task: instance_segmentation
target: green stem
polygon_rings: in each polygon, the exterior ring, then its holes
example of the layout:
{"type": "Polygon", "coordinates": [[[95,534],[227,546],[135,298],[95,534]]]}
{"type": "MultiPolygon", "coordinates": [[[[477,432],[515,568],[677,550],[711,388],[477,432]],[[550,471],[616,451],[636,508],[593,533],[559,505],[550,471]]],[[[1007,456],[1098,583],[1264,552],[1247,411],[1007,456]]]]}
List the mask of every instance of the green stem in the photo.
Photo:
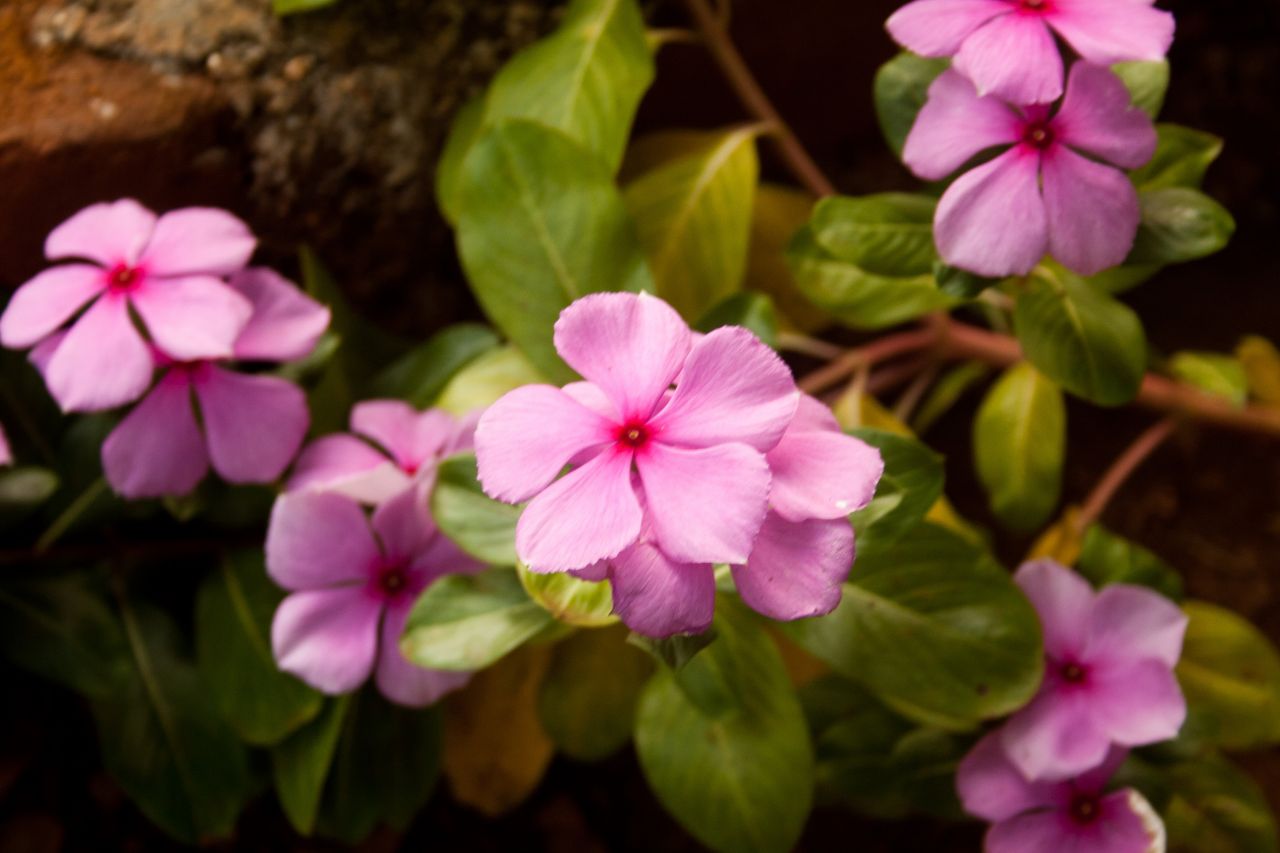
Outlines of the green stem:
{"type": "Polygon", "coordinates": [[[99,477],[59,515],[37,540],[33,549],[36,554],[41,554],[54,544],[107,489],[107,483],[103,477],[99,477]]]}

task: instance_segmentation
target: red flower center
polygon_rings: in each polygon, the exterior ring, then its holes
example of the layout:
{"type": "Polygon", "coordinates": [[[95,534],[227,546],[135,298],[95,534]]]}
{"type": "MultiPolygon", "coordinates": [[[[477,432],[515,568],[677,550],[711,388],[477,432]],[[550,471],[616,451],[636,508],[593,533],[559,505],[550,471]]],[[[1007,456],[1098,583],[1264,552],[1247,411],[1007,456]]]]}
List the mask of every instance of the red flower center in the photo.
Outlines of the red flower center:
{"type": "Polygon", "coordinates": [[[1074,823],[1081,825],[1088,825],[1097,819],[1100,813],[1099,802],[1095,795],[1081,793],[1074,796],[1069,806],[1069,814],[1074,823]]]}
{"type": "Polygon", "coordinates": [[[1049,0],[1018,0],[1019,8],[1024,11],[1035,12],[1041,12],[1046,11],[1049,4],[1049,0]]]}
{"type": "Polygon", "coordinates": [[[389,598],[395,598],[407,588],[409,579],[405,565],[396,563],[382,568],[378,580],[378,585],[382,592],[389,598]]]}
{"type": "Polygon", "coordinates": [[[1080,665],[1076,663],[1067,663],[1060,666],[1059,674],[1066,683],[1076,684],[1083,682],[1087,675],[1087,671],[1080,665]]]}
{"type": "Polygon", "coordinates": [[[1048,122],[1042,121],[1028,123],[1023,132],[1023,142],[1028,145],[1039,150],[1044,150],[1050,147],[1055,141],[1055,136],[1052,128],[1048,122]]]}
{"type": "Polygon", "coordinates": [[[651,436],[645,424],[637,422],[630,422],[620,427],[617,433],[617,441],[628,448],[637,449],[645,445],[651,436]]]}
{"type": "Polygon", "coordinates": [[[111,269],[107,276],[108,286],[114,291],[121,292],[133,289],[139,282],[141,278],[141,272],[137,268],[121,263],[111,269]]]}

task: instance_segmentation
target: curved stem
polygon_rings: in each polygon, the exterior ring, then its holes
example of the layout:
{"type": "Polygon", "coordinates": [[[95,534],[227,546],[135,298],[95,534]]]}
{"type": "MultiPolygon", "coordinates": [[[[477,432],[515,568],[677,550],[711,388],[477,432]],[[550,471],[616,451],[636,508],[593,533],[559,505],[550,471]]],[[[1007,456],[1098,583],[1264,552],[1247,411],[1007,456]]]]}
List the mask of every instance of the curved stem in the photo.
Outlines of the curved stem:
{"type": "Polygon", "coordinates": [[[1076,531],[1082,533],[1098,520],[1114,496],[1140,465],[1172,435],[1176,428],[1177,422],[1175,418],[1165,418],[1143,432],[1116,460],[1104,474],[1084,501],[1080,513],[1075,520],[1076,531]]]}
{"type": "Polygon", "coordinates": [[[48,550],[78,519],[86,511],[106,492],[108,485],[105,478],[99,477],[59,515],[38,539],[33,547],[34,553],[41,554],[48,550]]]}

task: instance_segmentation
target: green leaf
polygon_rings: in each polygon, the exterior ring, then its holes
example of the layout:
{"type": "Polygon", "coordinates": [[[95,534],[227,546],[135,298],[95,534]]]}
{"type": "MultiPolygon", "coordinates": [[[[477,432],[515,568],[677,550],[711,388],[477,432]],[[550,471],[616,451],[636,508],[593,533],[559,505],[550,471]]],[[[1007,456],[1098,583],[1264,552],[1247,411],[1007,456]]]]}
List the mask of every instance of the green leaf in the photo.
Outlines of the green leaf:
{"type": "Polygon", "coordinates": [[[619,166],[638,104],[654,77],[653,59],[642,16],[634,0],[573,0],[555,32],[516,55],[494,79],[488,95],[486,119],[490,122],[514,118],[533,120],[559,130],[599,157],[611,176],[619,166]]]}
{"type": "Polygon", "coordinates": [[[629,183],[623,195],[649,260],[657,293],[690,320],[697,319],[715,304],[741,289],[745,272],[753,202],[759,170],[754,142],[761,128],[752,126],[709,135],[691,152],[661,164],[629,183]]]}
{"type": "Polygon", "coordinates": [[[812,302],[846,325],[861,329],[877,329],[899,324],[957,304],[957,300],[941,292],[930,274],[908,277],[878,276],[832,254],[818,244],[811,226],[805,226],[796,234],[787,250],[787,258],[799,289],[812,302]]]}
{"type": "Polygon", "coordinates": [[[440,463],[430,501],[432,516],[443,533],[471,556],[493,565],[512,566],[517,562],[515,547],[515,526],[523,509],[493,500],[484,494],[478,481],[474,454],[469,453],[452,457],[440,463]]]}
{"type": "Polygon", "coordinates": [[[589,581],[578,578],[568,573],[539,573],[531,571],[521,562],[516,567],[518,576],[530,598],[549,613],[557,622],[572,626],[599,627],[610,625],[619,620],[613,613],[612,588],[609,581],[589,581]]]}
{"type": "Polygon", "coordinates": [[[351,697],[346,695],[326,700],[316,717],[271,750],[272,771],[275,789],[282,808],[293,827],[302,835],[309,836],[314,830],[323,792],[351,697]]]}
{"type": "Polygon", "coordinates": [[[201,677],[213,695],[216,708],[242,739],[253,745],[273,745],[314,717],[320,710],[322,697],[293,676],[278,670],[271,648],[271,623],[275,611],[284,596],[267,577],[261,550],[233,552],[202,584],[197,601],[196,616],[197,663],[201,677]]]}
{"type": "Polygon", "coordinates": [[[513,569],[493,569],[480,575],[453,575],[444,577],[432,584],[419,599],[410,614],[400,644],[402,654],[421,667],[450,670],[476,670],[485,668],[553,624],[552,616],[528,596],[513,569]]]}
{"type": "Polygon", "coordinates": [[[1241,770],[1221,757],[1213,756],[1179,763],[1164,771],[1165,779],[1174,792],[1164,812],[1170,853],[1274,853],[1278,849],[1276,823],[1266,798],[1255,782],[1241,770]]]}
{"type": "Polygon", "coordinates": [[[700,634],[680,634],[662,638],[654,638],[634,633],[628,636],[628,642],[645,651],[665,666],[673,670],[680,670],[685,666],[698,654],[709,646],[716,639],[716,633],[713,627],[700,634]]]}
{"type": "Polygon", "coordinates": [[[92,700],[104,766],[148,818],[177,839],[189,844],[230,835],[243,805],[253,791],[246,751],[230,727],[220,718],[192,663],[178,657],[179,636],[167,616],[152,607],[124,603],[121,613],[132,658],[132,673],[122,688],[92,700]]]}
{"type": "Polygon", "coordinates": [[[958,300],[969,301],[975,299],[984,291],[1000,283],[1002,279],[983,277],[968,271],[946,265],[939,261],[933,265],[933,273],[938,289],[944,294],[958,300]]]}
{"type": "Polygon", "coordinates": [[[874,98],[877,117],[886,141],[895,154],[901,155],[907,137],[920,111],[927,99],[928,89],[936,78],[950,66],[947,59],[927,59],[908,52],[902,52],[879,69],[874,79],[874,98]]]}
{"type": "Polygon", "coordinates": [[[1225,248],[1235,231],[1235,221],[1227,210],[1215,201],[1197,190],[1182,186],[1143,191],[1140,195],[1142,221],[1126,264],[1164,264],[1184,262],[1209,256],[1225,248]]]}
{"type": "Polygon", "coordinates": [[[936,200],[927,196],[898,193],[886,193],[861,197],[831,197],[821,200],[814,209],[810,224],[815,242],[837,259],[847,261],[874,275],[905,277],[924,275],[931,272],[937,259],[933,236],[933,220],[936,200]]]}
{"type": "Polygon", "coordinates": [[[275,15],[284,16],[313,11],[334,5],[338,0],[272,0],[272,10],[275,15]]]}
{"type": "Polygon", "coordinates": [[[1157,117],[1161,111],[1170,82],[1170,67],[1167,59],[1158,61],[1131,61],[1118,63],[1111,66],[1111,70],[1121,79],[1129,91],[1133,104],[1153,119],[1157,117]]]}
{"type": "Polygon", "coordinates": [[[457,235],[460,256],[472,288],[487,315],[549,379],[563,383],[576,377],[553,350],[552,329],[561,310],[580,296],[599,290],[653,290],[652,280],[625,208],[605,165],[564,134],[530,121],[501,121],[480,136],[467,158],[461,190],[462,206],[457,235]]]}
{"type": "Polygon", "coordinates": [[[8,526],[30,516],[55,494],[59,485],[59,479],[56,473],[47,469],[33,466],[23,466],[0,471],[0,525],[8,526]]]}
{"type": "Polygon", "coordinates": [[[1027,288],[1018,298],[1015,313],[1015,329],[1026,356],[1040,371],[1070,392],[1103,406],[1114,406],[1128,402],[1136,396],[1146,369],[1146,341],[1141,322],[1132,310],[1070,273],[1056,275],[1036,275],[1029,280],[1027,288]]]}
{"type": "Polygon", "coordinates": [[[438,207],[448,223],[456,227],[460,212],[460,190],[465,159],[475,141],[483,129],[486,106],[484,95],[479,95],[470,99],[456,111],[435,171],[435,195],[438,207]]]}
{"type": "Polygon", "coordinates": [[[653,670],[653,664],[645,654],[625,642],[626,632],[618,629],[579,631],[555,646],[553,659],[539,691],[538,706],[543,727],[559,749],[574,759],[588,761],[603,759],[617,751],[630,739],[640,693],[653,670]]]}
{"type": "Polygon", "coordinates": [[[981,362],[972,361],[963,363],[942,374],[922,403],[911,423],[911,430],[918,435],[923,435],[971,389],[989,375],[991,370],[987,365],[981,362]]]}
{"type": "Polygon", "coordinates": [[[1077,570],[1097,588],[1113,583],[1125,583],[1146,586],[1175,601],[1180,601],[1183,596],[1183,582],[1177,571],[1152,552],[1124,538],[1112,533],[1095,523],[1086,531],[1076,565],[1077,570]]]}
{"type": "Polygon", "coordinates": [[[1236,348],[1235,353],[1246,373],[1249,394],[1261,402],[1270,406],[1280,406],[1280,350],[1270,341],[1258,335],[1250,335],[1243,338],[1236,348]]]}
{"type": "Polygon", "coordinates": [[[488,407],[509,391],[526,384],[542,383],[547,381],[517,348],[507,345],[484,353],[454,375],[439,395],[435,403],[436,407],[460,416],[488,407]]]}
{"type": "Polygon", "coordinates": [[[459,324],[445,328],[389,366],[374,379],[370,396],[402,399],[421,409],[432,406],[453,377],[481,356],[495,349],[499,343],[497,336],[487,327],[477,324],[459,324]]]}
{"type": "Polygon", "coordinates": [[[1208,167],[1219,157],[1224,143],[1221,139],[1211,134],[1173,124],[1158,124],[1156,128],[1158,136],[1158,145],[1152,160],[1142,167],[1131,173],[1131,179],[1139,191],[1174,187],[1200,188],[1208,167]]]}
{"type": "Polygon", "coordinates": [[[1280,742],[1280,655],[1267,637],[1246,620],[1228,610],[1201,601],[1187,601],[1184,606],[1189,622],[1177,674],[1187,700],[1189,715],[1184,735],[1230,750],[1247,750],[1273,746],[1280,742]]]}
{"type": "Polygon", "coordinates": [[[1224,398],[1238,406],[1243,406],[1248,396],[1248,380],[1245,367],[1238,358],[1217,353],[1184,351],[1176,354],[1170,359],[1169,368],[1179,380],[1207,393],[1224,398]]]}
{"type": "Polygon", "coordinates": [[[697,839],[714,850],[732,853],[787,851],[796,843],[810,808],[814,781],[813,754],[803,716],[775,646],[740,608],[727,599],[717,602],[717,640],[698,656],[715,656],[724,672],[732,672],[741,707],[722,716],[708,717],[687,696],[670,670],[659,670],[642,695],[636,723],[636,748],[646,779],[665,808],[697,839]]]}
{"type": "Polygon", "coordinates": [[[784,630],[802,646],[831,665],[836,672],[858,681],[897,712],[924,724],[959,731],[1014,711],[1032,698],[1042,677],[1043,657],[1039,622],[1034,610],[1007,573],[984,552],[951,531],[925,523],[894,543],[859,544],[859,553],[839,607],[828,616],[788,623],[784,630]]]}
{"type": "Polygon", "coordinates": [[[879,449],[885,466],[873,500],[868,506],[852,515],[851,519],[858,534],[860,547],[871,541],[888,543],[915,528],[942,494],[944,478],[943,458],[915,439],[872,428],[861,428],[850,431],[852,435],[879,449]]]}
{"type": "Polygon", "coordinates": [[[1066,411],[1061,390],[1029,364],[1022,362],[1008,369],[988,393],[977,413],[973,432],[974,454],[977,471],[993,512],[1011,530],[1029,532],[1043,525],[1052,514],[1059,500],[1066,446],[1066,411]]]}
{"type": "Polygon", "coordinates": [[[772,299],[764,293],[746,292],[730,296],[716,305],[694,324],[696,331],[709,332],[724,326],[741,326],[751,331],[762,341],[771,347],[775,346],[779,323],[772,299]]]}

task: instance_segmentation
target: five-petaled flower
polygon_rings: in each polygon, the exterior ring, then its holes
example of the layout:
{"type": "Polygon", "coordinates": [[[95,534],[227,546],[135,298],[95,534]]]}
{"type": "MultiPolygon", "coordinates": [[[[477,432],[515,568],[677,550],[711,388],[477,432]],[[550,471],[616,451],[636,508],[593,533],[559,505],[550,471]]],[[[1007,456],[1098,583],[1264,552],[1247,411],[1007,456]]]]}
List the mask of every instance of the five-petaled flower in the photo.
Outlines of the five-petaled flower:
{"type": "Polygon", "coordinates": [[[208,208],[184,208],[158,217],[135,201],[127,199],[88,206],[54,229],[46,238],[45,253],[49,260],[84,259],[47,269],[17,289],[0,320],[0,344],[17,350],[35,346],[51,336],[81,311],[48,359],[45,372],[48,388],[65,412],[106,410],[138,399],[150,385],[153,369],[152,352],[130,316],[135,310],[153,344],[176,361],[231,358],[237,337],[254,309],[248,299],[222,279],[243,269],[254,249],[256,241],[244,223],[225,211],[208,208]]]}
{"type": "Polygon", "coordinates": [[[1053,34],[1061,36],[1085,61],[1101,65],[1137,60],[1158,61],[1164,57],[1172,41],[1175,27],[1172,14],[1153,8],[1154,0],[917,0],[899,9],[887,22],[888,31],[903,47],[928,57],[954,57],[953,68],[973,82],[981,95],[992,94],[1018,105],[1047,103],[1059,98],[1063,87],[1063,60],[1053,34]]]}
{"type": "Polygon", "coordinates": [[[422,507],[418,490],[409,487],[376,509],[370,521],[357,501],[335,493],[299,492],[279,496],[271,514],[266,543],[267,571],[275,581],[290,592],[278,608],[272,624],[272,646],[278,666],[326,694],[342,694],[356,689],[373,673],[380,692],[393,701],[410,706],[424,706],[466,683],[470,673],[437,671],[417,667],[404,658],[398,644],[410,611],[422,591],[441,575],[476,572],[484,567],[464,554],[436,528],[422,507]]]}
{"type": "Polygon", "coordinates": [[[1004,750],[1023,776],[1031,780],[1058,780],[1074,776],[1100,765],[1113,745],[1131,748],[1175,738],[1186,717],[1186,704],[1173,671],[1180,654],[1188,618],[1176,605],[1150,589],[1126,584],[1112,584],[1095,593],[1083,577],[1050,560],[1040,560],[1023,565],[1014,578],[1037,610],[1043,629],[1047,669],[1039,692],[1030,704],[1012,716],[1001,731],[1004,750]]]}
{"type": "Polygon", "coordinates": [[[992,823],[983,845],[987,853],[1046,853],[1050,851],[1072,851],[1096,853],[1149,853],[1164,850],[1164,826],[1152,808],[1136,790],[1125,788],[1108,792],[1106,785],[1126,756],[1125,750],[1112,748],[1099,765],[1068,780],[1053,782],[1033,782],[1025,779],[1004,753],[998,731],[985,736],[962,761],[957,772],[957,789],[966,812],[992,823]]]}
{"type": "MultiPolygon", "coordinates": [[[[960,176],[943,194],[935,214],[935,240],[941,257],[950,265],[986,276],[1026,275],[1048,252],[1069,269],[1088,276],[1123,262],[1132,247],[1141,216],[1137,192],[1120,168],[1137,168],[1152,158],[1158,140],[1150,117],[1131,105],[1127,88],[1110,70],[1079,61],[1073,66],[1064,100],[1055,114],[1045,107],[1017,108],[992,96],[980,97],[970,82],[954,71],[944,72],[930,87],[928,99],[906,141],[903,160],[918,176],[930,180],[944,179],[981,152],[1000,146],[1008,150],[960,176]]],[[[1114,0],[1123,6],[1134,0],[1114,0]]]]}

